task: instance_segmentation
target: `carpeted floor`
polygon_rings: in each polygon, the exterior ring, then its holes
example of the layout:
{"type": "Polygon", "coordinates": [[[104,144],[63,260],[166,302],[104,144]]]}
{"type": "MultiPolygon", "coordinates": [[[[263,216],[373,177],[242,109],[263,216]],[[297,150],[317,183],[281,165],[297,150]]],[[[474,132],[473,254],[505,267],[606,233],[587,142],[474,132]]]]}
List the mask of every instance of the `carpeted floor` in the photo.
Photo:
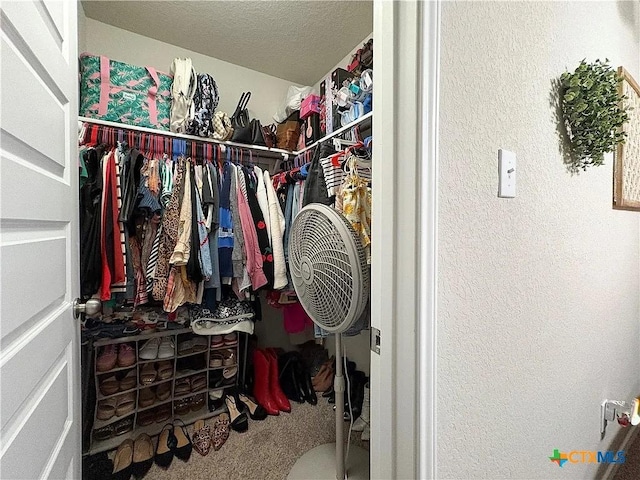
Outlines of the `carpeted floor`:
{"type": "MultiPolygon", "coordinates": [[[[297,459],[308,450],[321,444],[335,441],[335,420],[333,408],[326,400],[321,398],[316,406],[292,403],[292,411],[289,415],[282,413],[278,416],[269,416],[266,420],[259,422],[250,420],[249,430],[241,434],[232,431],[228,440],[218,452],[212,451],[204,458],[194,451],[190,460],[186,463],[174,458],[171,467],[166,471],[154,465],[146,478],[151,479],[182,480],[216,479],[237,480],[251,480],[255,479],[276,480],[285,479],[289,471],[297,459]]],[[[360,440],[360,433],[352,432],[352,443],[368,450],[368,443],[360,440]]],[[[207,421],[213,426],[213,419],[207,421]]],[[[349,424],[345,422],[346,430],[349,424]]]]}
{"type": "Polygon", "coordinates": [[[613,480],[636,480],[640,479],[640,434],[636,434],[634,441],[625,449],[625,463],[620,465],[616,471],[613,480]]]}

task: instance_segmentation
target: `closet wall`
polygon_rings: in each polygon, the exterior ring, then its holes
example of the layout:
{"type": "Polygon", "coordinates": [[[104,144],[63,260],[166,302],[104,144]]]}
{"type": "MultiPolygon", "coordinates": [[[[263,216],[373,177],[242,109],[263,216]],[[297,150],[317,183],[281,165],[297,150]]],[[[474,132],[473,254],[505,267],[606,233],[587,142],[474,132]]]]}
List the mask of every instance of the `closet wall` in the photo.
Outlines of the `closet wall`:
{"type": "Polygon", "coordinates": [[[272,116],[285,98],[289,86],[298,84],[255,71],[247,68],[207,56],[106,24],[86,17],[79,2],[79,52],[105,55],[113,59],[137,65],[149,65],[161,71],[169,73],[172,60],[177,57],[190,57],[197,71],[212,74],[216,81],[220,94],[220,103],[218,109],[226,112],[231,115],[243,91],[252,91],[252,96],[249,105],[250,114],[260,119],[263,124],[273,123],[272,116]]]}

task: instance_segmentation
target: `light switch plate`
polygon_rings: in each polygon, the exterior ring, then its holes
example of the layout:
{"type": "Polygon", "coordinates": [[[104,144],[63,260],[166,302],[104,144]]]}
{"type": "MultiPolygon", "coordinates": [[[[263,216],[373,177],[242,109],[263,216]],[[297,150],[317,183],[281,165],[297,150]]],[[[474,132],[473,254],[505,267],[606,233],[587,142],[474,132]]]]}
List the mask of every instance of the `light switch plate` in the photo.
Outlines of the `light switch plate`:
{"type": "Polygon", "coordinates": [[[505,198],[514,198],[516,195],[516,157],[515,153],[504,149],[499,149],[498,154],[499,183],[498,190],[498,197],[505,198]]]}

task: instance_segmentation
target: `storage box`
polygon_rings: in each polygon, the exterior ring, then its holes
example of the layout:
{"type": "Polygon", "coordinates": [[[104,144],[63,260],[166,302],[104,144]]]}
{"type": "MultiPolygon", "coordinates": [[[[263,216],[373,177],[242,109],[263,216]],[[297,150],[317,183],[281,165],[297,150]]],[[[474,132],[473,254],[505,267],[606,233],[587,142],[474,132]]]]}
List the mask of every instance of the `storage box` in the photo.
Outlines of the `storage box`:
{"type": "Polygon", "coordinates": [[[301,103],[300,114],[300,118],[303,120],[315,113],[320,113],[319,105],[320,101],[320,96],[316,95],[308,95],[301,103]]]}
{"type": "Polygon", "coordinates": [[[82,54],[80,58],[80,91],[79,114],[86,117],[169,131],[170,121],[172,77],[157,71],[152,67],[143,67],[131,65],[101,56],[82,54]]]}

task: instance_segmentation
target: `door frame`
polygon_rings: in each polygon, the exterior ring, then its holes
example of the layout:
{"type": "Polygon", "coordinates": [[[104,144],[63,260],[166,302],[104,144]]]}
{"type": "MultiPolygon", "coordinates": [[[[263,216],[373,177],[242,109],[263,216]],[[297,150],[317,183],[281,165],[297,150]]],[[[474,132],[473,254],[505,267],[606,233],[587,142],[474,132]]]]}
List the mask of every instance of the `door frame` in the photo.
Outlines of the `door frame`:
{"type": "Polygon", "coordinates": [[[438,134],[440,19],[440,0],[424,2],[417,0],[400,1],[374,0],[374,106],[373,130],[376,146],[373,150],[372,271],[371,325],[381,331],[380,354],[371,353],[371,478],[436,478],[436,436],[436,353],[437,286],[438,134]]]}

